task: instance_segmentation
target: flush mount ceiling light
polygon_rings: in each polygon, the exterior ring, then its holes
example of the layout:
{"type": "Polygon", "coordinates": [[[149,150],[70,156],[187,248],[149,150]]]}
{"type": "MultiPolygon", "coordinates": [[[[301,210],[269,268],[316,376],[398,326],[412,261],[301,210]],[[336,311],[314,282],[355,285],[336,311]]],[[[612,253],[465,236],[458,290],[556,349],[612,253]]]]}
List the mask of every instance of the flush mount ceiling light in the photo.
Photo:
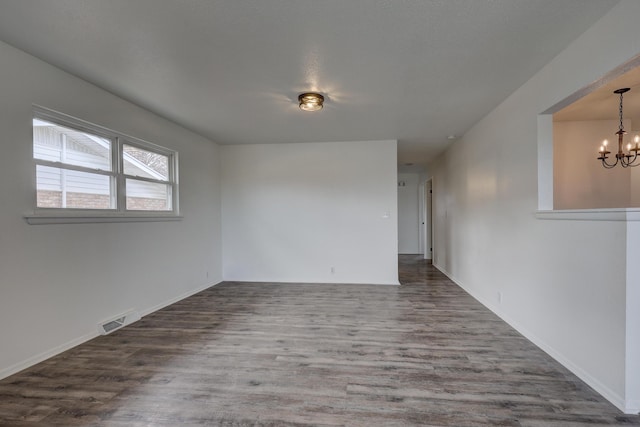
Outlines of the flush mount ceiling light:
{"type": "Polygon", "coordinates": [[[309,92],[307,93],[303,93],[298,96],[299,104],[299,108],[304,111],[317,111],[323,108],[324,97],[318,93],[309,92]]]}
{"type": "Polygon", "coordinates": [[[639,157],[637,152],[640,151],[640,136],[636,135],[634,140],[635,146],[628,142],[625,153],[623,146],[623,138],[626,133],[623,126],[623,94],[629,91],[631,88],[621,88],[614,91],[615,94],[619,94],[620,99],[619,104],[619,130],[614,134],[618,135],[618,149],[615,155],[615,162],[611,163],[607,162],[608,156],[611,152],[607,150],[608,141],[604,140],[600,148],[598,160],[601,160],[603,167],[610,169],[619,164],[624,168],[638,166],[640,163],[636,163],[639,157]]]}

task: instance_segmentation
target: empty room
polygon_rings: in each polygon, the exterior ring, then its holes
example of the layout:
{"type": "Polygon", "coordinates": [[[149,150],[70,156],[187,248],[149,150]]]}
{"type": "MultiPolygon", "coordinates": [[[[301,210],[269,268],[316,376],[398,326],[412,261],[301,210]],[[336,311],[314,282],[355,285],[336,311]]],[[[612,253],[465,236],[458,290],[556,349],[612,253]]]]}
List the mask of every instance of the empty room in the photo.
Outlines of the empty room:
{"type": "Polygon", "coordinates": [[[640,58],[640,3],[636,0],[0,0],[0,196],[0,426],[571,426],[640,425],[640,167],[640,58]]]}

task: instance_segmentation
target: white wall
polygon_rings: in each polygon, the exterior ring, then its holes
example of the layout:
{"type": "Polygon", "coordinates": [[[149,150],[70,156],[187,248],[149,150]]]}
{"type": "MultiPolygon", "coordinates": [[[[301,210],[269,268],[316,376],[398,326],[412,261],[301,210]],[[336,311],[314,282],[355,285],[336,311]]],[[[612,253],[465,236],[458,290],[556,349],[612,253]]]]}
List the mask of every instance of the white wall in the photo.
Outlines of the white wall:
{"type": "Polygon", "coordinates": [[[640,53],[640,28],[635,24],[640,12],[640,1],[623,0],[591,28],[474,127],[430,166],[434,175],[435,233],[435,264],[481,301],[572,370],[620,408],[633,410],[632,397],[625,394],[625,353],[626,223],[622,221],[567,221],[537,219],[537,115],[582,88],[597,80],[618,65],[624,63],[640,53]]]}
{"type": "Polygon", "coordinates": [[[419,196],[420,174],[414,173],[403,173],[398,175],[397,182],[404,182],[405,186],[398,186],[398,250],[400,254],[416,254],[420,253],[420,217],[419,196]]]}
{"type": "MultiPolygon", "coordinates": [[[[630,198],[629,207],[640,207],[640,167],[632,167],[631,170],[630,198]]],[[[630,136],[629,140],[633,142],[633,136],[640,135],[640,131],[632,131],[626,136],[630,136]]],[[[638,123],[638,121],[634,120],[633,123],[638,123]]]]}
{"type": "Polygon", "coordinates": [[[397,200],[396,141],[364,141],[358,142],[222,146],[224,279],[243,281],[308,282],[397,284],[397,200]]]}
{"type": "Polygon", "coordinates": [[[640,168],[632,168],[630,172],[631,172],[630,196],[630,200],[629,207],[640,207],[640,168]]]}
{"type": "Polygon", "coordinates": [[[221,280],[221,236],[219,150],[215,144],[5,44],[0,42],[0,128],[2,132],[2,154],[0,158],[0,301],[0,377],[4,377],[45,357],[96,335],[98,322],[130,309],[144,313],[221,280]],[[32,103],[46,107],[179,151],[180,205],[184,220],[175,222],[46,225],[28,225],[22,216],[33,210],[35,202],[35,174],[32,162],[32,103]]]}
{"type": "MultiPolygon", "coordinates": [[[[614,152],[617,148],[617,140],[613,134],[618,128],[619,120],[594,120],[592,121],[576,121],[554,122],[553,127],[553,184],[554,209],[620,208],[631,206],[631,176],[632,168],[617,167],[612,169],[605,169],[597,158],[601,142],[607,138],[610,142],[610,150],[614,152]]],[[[624,120],[624,127],[631,129],[631,120],[624,120]]],[[[614,154],[609,155],[615,160],[614,154]]]]}

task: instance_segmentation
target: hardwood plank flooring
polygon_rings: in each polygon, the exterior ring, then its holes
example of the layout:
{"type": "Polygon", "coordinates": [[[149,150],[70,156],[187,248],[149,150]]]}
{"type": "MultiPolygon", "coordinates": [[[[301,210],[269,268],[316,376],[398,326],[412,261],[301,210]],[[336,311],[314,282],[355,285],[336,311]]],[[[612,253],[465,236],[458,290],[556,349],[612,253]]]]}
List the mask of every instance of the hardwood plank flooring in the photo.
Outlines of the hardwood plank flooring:
{"type": "Polygon", "coordinates": [[[640,417],[624,415],[590,388],[482,306],[425,261],[415,256],[400,256],[401,286],[223,283],[166,308],[108,336],[99,337],[0,382],[0,425],[5,426],[442,426],[573,426],[640,425],[640,417]]]}

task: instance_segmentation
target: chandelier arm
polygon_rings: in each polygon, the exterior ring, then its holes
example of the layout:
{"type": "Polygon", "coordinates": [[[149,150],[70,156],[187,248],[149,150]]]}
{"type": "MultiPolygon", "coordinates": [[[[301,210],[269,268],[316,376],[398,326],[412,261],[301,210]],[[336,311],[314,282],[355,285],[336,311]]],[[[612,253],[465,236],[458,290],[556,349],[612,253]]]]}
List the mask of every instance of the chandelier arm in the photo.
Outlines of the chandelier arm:
{"type": "Polygon", "coordinates": [[[606,158],[600,158],[600,159],[602,162],[603,167],[604,167],[607,169],[611,169],[615,167],[618,164],[619,160],[617,157],[615,163],[611,164],[606,161],[606,158]]]}
{"type": "Polygon", "coordinates": [[[630,155],[626,156],[626,166],[624,167],[635,167],[640,165],[640,162],[636,163],[636,160],[638,160],[638,154],[636,151],[635,154],[632,156],[630,155]],[[630,160],[631,156],[632,158],[634,159],[630,160]]]}

